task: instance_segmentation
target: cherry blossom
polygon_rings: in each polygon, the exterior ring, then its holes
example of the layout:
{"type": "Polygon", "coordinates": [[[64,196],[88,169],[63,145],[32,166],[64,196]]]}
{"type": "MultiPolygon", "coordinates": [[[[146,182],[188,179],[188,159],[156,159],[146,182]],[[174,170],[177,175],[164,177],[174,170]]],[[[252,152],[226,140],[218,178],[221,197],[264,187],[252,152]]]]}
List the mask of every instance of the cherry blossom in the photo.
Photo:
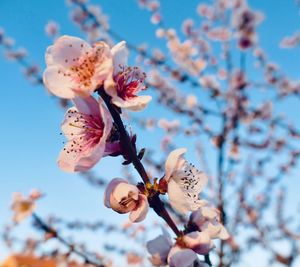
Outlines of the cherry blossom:
{"type": "Polygon", "coordinates": [[[90,95],[96,89],[103,84],[105,79],[111,74],[113,65],[112,64],[112,56],[108,45],[103,42],[97,42],[92,47],[82,39],[75,37],[65,35],[57,39],[53,45],[47,48],[45,57],[47,66],[46,70],[44,71],[43,78],[44,83],[51,93],[62,98],[71,99],[77,96],[86,97],[90,95]]]}
{"type": "Polygon", "coordinates": [[[215,247],[208,233],[204,231],[203,232],[195,231],[194,231],[183,236],[183,241],[186,247],[190,249],[191,249],[198,254],[204,255],[207,254],[215,247]]]}
{"type": "Polygon", "coordinates": [[[110,115],[106,108],[103,106],[102,102],[97,100],[90,96],[86,98],[75,98],[73,101],[75,105],[66,112],[64,120],[61,127],[64,134],[68,140],[65,146],[61,152],[58,159],[58,164],[60,168],[67,172],[86,171],[92,167],[105,155],[106,141],[110,134],[112,127],[112,120],[110,115]]]}
{"type": "Polygon", "coordinates": [[[119,178],[114,178],[108,185],[105,191],[104,198],[104,203],[106,207],[110,208],[119,213],[123,214],[129,212],[129,218],[131,222],[140,222],[145,218],[149,208],[147,197],[139,191],[139,190],[136,186],[129,184],[126,180],[119,178]]]}
{"type": "Polygon", "coordinates": [[[112,103],[121,108],[125,108],[133,111],[137,111],[141,110],[146,107],[153,97],[149,96],[140,96],[136,95],[142,90],[147,89],[144,83],[145,79],[145,74],[139,68],[135,67],[127,67],[128,51],[126,47],[126,43],[123,41],[113,47],[111,51],[113,58],[113,64],[114,68],[112,76],[106,80],[104,86],[106,91],[112,98],[112,103]]]}
{"type": "Polygon", "coordinates": [[[149,259],[153,266],[163,266],[167,264],[168,255],[172,247],[172,241],[170,235],[163,228],[163,234],[158,236],[154,239],[147,242],[146,246],[147,250],[151,255],[149,259]]]}
{"type": "Polygon", "coordinates": [[[196,263],[197,265],[195,266],[204,267],[210,267],[207,264],[199,260],[197,254],[191,249],[187,248],[183,248],[177,245],[173,247],[170,251],[168,258],[169,267],[194,267],[196,263]]]}
{"type": "Polygon", "coordinates": [[[41,193],[37,190],[33,190],[30,194],[29,197],[25,197],[20,193],[15,193],[13,194],[13,198],[11,208],[14,214],[13,215],[13,220],[16,224],[20,222],[32,214],[35,208],[35,201],[39,198],[41,197],[41,193]]]}
{"type": "Polygon", "coordinates": [[[197,254],[207,254],[214,246],[211,241],[210,237],[205,233],[195,232],[189,233],[181,237],[177,238],[176,243],[173,243],[169,234],[163,229],[163,234],[159,236],[152,240],[148,241],[146,246],[148,251],[151,255],[149,259],[153,266],[164,266],[168,264],[171,267],[193,267],[196,261],[200,266],[206,266],[203,262],[199,261],[197,254]]]}
{"type": "Polygon", "coordinates": [[[187,162],[183,157],[183,155],[186,151],[185,147],[175,150],[170,153],[166,161],[165,166],[165,175],[163,179],[160,183],[167,183],[167,190],[169,197],[171,205],[178,211],[185,214],[189,211],[193,211],[204,205],[207,202],[203,200],[199,200],[199,195],[202,190],[207,183],[208,179],[206,175],[202,172],[198,170],[192,165],[187,162]]]}
{"type": "Polygon", "coordinates": [[[203,233],[208,233],[209,237],[213,239],[217,238],[225,240],[229,238],[230,237],[226,229],[222,224],[220,221],[220,211],[217,209],[208,205],[206,205],[191,213],[191,215],[190,220],[198,226],[199,230],[203,233]]]}

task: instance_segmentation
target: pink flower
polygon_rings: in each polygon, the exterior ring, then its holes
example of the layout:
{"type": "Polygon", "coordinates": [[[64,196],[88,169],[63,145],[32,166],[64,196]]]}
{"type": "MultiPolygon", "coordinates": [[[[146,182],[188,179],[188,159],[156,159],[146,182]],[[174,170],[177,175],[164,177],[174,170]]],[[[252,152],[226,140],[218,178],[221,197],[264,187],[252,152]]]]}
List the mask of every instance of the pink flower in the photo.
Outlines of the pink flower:
{"type": "Polygon", "coordinates": [[[59,33],[59,28],[60,28],[58,23],[54,21],[50,21],[46,24],[45,29],[45,31],[47,35],[47,36],[52,37],[56,37],[59,33]]]}
{"type": "Polygon", "coordinates": [[[45,85],[49,90],[50,92],[59,97],[70,99],[77,96],[86,97],[90,95],[97,88],[104,83],[104,81],[112,72],[112,56],[109,47],[103,42],[98,42],[92,47],[82,39],[66,35],[57,39],[53,45],[48,47],[45,56],[47,67],[43,75],[43,80],[45,85]]]}
{"type": "Polygon", "coordinates": [[[29,197],[25,197],[20,193],[15,193],[13,194],[13,198],[11,208],[14,213],[13,217],[13,221],[17,223],[21,222],[21,221],[32,214],[35,208],[35,200],[36,200],[42,195],[37,196],[37,191],[32,191],[29,197]]]}
{"type": "Polygon", "coordinates": [[[212,239],[219,238],[225,240],[229,238],[230,237],[226,229],[222,224],[220,221],[220,214],[219,210],[213,207],[207,205],[203,207],[201,207],[192,213],[190,218],[191,222],[195,223],[198,227],[201,232],[206,232],[212,239]]]}
{"type": "Polygon", "coordinates": [[[165,231],[163,231],[163,235],[160,235],[154,239],[147,242],[146,246],[147,250],[151,255],[149,259],[153,266],[164,266],[168,263],[167,262],[168,255],[172,247],[172,241],[170,235],[165,231]]]}
{"type": "Polygon", "coordinates": [[[60,168],[67,172],[86,171],[92,167],[104,156],[107,139],[112,129],[112,120],[110,114],[100,101],[98,103],[92,96],[85,98],[75,98],[73,101],[75,105],[66,112],[64,120],[61,127],[64,134],[68,140],[65,146],[61,152],[58,159],[58,164],[60,168]]]}
{"type": "Polygon", "coordinates": [[[196,266],[201,267],[208,267],[210,266],[205,263],[200,261],[198,258],[197,254],[191,249],[187,248],[183,248],[177,245],[176,244],[171,250],[168,256],[168,259],[169,267],[192,267],[196,266]],[[197,263],[197,265],[194,264],[197,263]]]}
{"type": "Polygon", "coordinates": [[[164,179],[167,184],[167,190],[172,207],[178,211],[185,214],[189,211],[193,211],[204,205],[207,202],[203,200],[199,200],[199,195],[202,190],[207,183],[208,179],[206,175],[198,170],[192,165],[187,162],[183,157],[183,155],[186,151],[185,147],[175,150],[170,153],[165,164],[165,174],[164,179]]]}
{"type": "Polygon", "coordinates": [[[139,190],[136,186],[129,184],[126,180],[119,178],[114,178],[108,185],[105,191],[104,199],[104,203],[106,207],[110,208],[117,212],[122,214],[130,212],[129,218],[131,222],[140,222],[145,218],[149,208],[147,197],[139,191],[139,190]]]}
{"type": "Polygon", "coordinates": [[[106,91],[112,98],[112,103],[121,108],[126,108],[133,111],[137,111],[142,109],[146,107],[148,103],[152,98],[151,96],[136,96],[140,91],[146,89],[144,82],[145,78],[145,74],[137,67],[127,67],[128,51],[126,47],[126,43],[123,41],[113,47],[111,51],[113,58],[113,65],[114,67],[112,76],[106,80],[104,86],[106,91]]]}
{"type": "Polygon", "coordinates": [[[196,262],[199,264],[196,266],[201,266],[206,267],[207,265],[199,260],[197,254],[206,255],[214,246],[210,238],[207,233],[194,232],[190,233],[178,238],[174,245],[169,234],[163,229],[163,234],[152,240],[148,241],[146,246],[148,251],[152,255],[149,259],[154,266],[164,266],[169,264],[169,267],[193,267],[196,262]]]}
{"type": "Polygon", "coordinates": [[[184,242],[186,247],[191,249],[198,254],[204,255],[207,254],[215,247],[208,233],[207,232],[203,232],[196,231],[189,233],[184,236],[183,239],[184,242]]]}

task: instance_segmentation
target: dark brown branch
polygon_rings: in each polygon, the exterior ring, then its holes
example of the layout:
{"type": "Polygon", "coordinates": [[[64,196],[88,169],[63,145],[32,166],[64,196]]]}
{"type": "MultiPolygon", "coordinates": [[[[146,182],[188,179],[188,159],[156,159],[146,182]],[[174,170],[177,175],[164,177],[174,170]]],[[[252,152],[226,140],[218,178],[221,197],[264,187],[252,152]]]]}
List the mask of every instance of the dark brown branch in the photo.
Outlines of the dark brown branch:
{"type": "MultiPolygon", "coordinates": [[[[107,95],[105,91],[102,87],[97,90],[98,93],[104,101],[114,121],[118,128],[120,136],[120,142],[122,147],[128,156],[129,156],[132,163],[144,182],[145,184],[150,183],[149,177],[148,176],[143,165],[138,157],[135,149],[132,144],[128,133],[126,130],[119,113],[115,106],[111,104],[111,98],[108,94],[107,95]]],[[[176,235],[176,236],[180,236],[182,234],[179,230],[166,209],[163,202],[160,199],[158,194],[154,194],[153,196],[148,197],[149,205],[159,216],[163,218],[176,235]]]]}

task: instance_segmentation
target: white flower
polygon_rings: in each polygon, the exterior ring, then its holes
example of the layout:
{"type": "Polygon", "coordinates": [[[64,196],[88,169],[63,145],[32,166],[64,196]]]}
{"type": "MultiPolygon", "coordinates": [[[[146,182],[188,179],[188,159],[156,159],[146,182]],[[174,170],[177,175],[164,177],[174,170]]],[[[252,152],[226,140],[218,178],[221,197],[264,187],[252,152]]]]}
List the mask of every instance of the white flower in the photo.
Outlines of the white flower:
{"type": "Polygon", "coordinates": [[[13,217],[13,221],[17,223],[21,222],[24,219],[32,214],[35,208],[35,200],[40,197],[41,195],[38,197],[37,196],[34,191],[29,197],[25,197],[20,193],[15,193],[13,194],[13,198],[11,208],[14,213],[13,217]]]}
{"type": "Polygon", "coordinates": [[[164,179],[167,184],[167,190],[172,207],[178,211],[185,214],[185,213],[196,210],[202,206],[207,202],[203,200],[199,200],[199,195],[202,190],[207,183],[208,179],[206,175],[202,172],[198,170],[192,165],[187,162],[183,157],[183,155],[186,151],[185,147],[175,150],[170,153],[165,164],[165,174],[164,179]]]}
{"type": "Polygon", "coordinates": [[[104,86],[105,90],[112,98],[112,103],[121,108],[126,108],[132,111],[137,111],[141,110],[147,106],[148,102],[150,102],[152,98],[151,96],[140,96],[136,95],[142,90],[147,89],[144,83],[145,79],[145,74],[139,68],[135,67],[127,67],[128,51],[126,47],[126,43],[123,41],[113,47],[111,51],[113,58],[113,72],[109,79],[106,80],[104,86]]]}
{"type": "Polygon", "coordinates": [[[96,89],[103,84],[105,79],[111,74],[113,70],[112,55],[109,46],[103,42],[98,42],[92,47],[82,39],[75,37],[65,35],[57,39],[53,45],[48,47],[45,56],[47,67],[43,75],[43,80],[45,85],[49,90],[50,92],[59,97],[69,99],[76,97],[76,96],[85,97],[89,96],[96,89]]]}
{"type": "Polygon", "coordinates": [[[203,207],[201,207],[195,211],[191,214],[191,218],[190,220],[197,225],[200,231],[203,232],[207,233],[210,237],[210,238],[215,239],[217,238],[225,240],[229,238],[230,237],[226,229],[222,224],[220,221],[220,214],[219,210],[213,207],[207,205],[203,207]]]}
{"type": "Polygon", "coordinates": [[[168,255],[172,247],[172,241],[170,236],[167,232],[163,230],[163,235],[160,235],[154,239],[147,242],[146,246],[147,250],[151,255],[149,259],[153,265],[154,266],[164,266],[168,263],[167,262],[168,255]]]}
{"type": "Polygon", "coordinates": [[[197,255],[192,249],[186,248],[182,248],[179,246],[174,246],[171,250],[168,256],[168,259],[169,267],[194,267],[196,262],[198,267],[209,267],[206,263],[202,262],[199,260],[197,255]]]}

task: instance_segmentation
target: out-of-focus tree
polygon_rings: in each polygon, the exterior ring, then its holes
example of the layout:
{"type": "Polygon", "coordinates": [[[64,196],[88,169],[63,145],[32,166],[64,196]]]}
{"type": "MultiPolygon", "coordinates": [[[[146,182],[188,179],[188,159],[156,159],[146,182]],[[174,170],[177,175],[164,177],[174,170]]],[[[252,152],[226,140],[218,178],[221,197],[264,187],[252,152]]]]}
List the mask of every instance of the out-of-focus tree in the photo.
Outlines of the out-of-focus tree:
{"type": "MultiPolygon", "coordinates": [[[[150,12],[150,23],[156,25],[156,36],[165,42],[166,49],[153,48],[145,39],[146,45],[133,44],[109,25],[109,17],[100,7],[81,0],[69,0],[71,19],[86,36],[87,40],[92,44],[102,41],[112,47],[116,43],[125,40],[130,51],[136,54],[135,62],[146,74],[146,84],[155,104],[167,112],[172,111],[169,120],[160,113],[137,115],[126,110],[127,106],[118,106],[117,101],[113,102],[122,112],[122,119],[132,122],[132,132],[124,140],[120,122],[107,104],[114,120],[112,140],[126,141],[129,149],[114,152],[113,156],[122,155],[124,159],[123,174],[131,184],[138,183],[128,164],[133,163],[144,182],[144,187],[137,184],[139,191],[136,197],[147,196],[150,205],[158,215],[164,219],[177,236],[177,245],[196,228],[203,233],[203,211],[187,216],[180,213],[172,204],[171,194],[158,200],[152,197],[152,190],[159,194],[165,194],[166,171],[164,167],[167,155],[175,148],[182,146],[182,140],[195,150],[198,164],[208,177],[208,189],[204,191],[206,199],[218,208],[220,221],[229,232],[230,238],[216,242],[216,249],[205,255],[204,261],[215,266],[238,266],[252,249],[258,248],[269,256],[269,265],[278,263],[284,266],[295,266],[300,252],[299,216],[285,213],[286,197],[285,179],[299,169],[298,160],[300,153],[299,141],[300,131],[296,124],[289,119],[289,114],[279,107],[293,99],[300,100],[300,82],[289,77],[278,64],[269,59],[267,53],[260,44],[257,29],[264,19],[264,14],[251,8],[245,0],[220,0],[200,2],[196,9],[199,20],[188,18],[182,22],[182,29],[172,29],[164,19],[163,4],[155,0],[138,0],[137,6],[150,12]],[[153,130],[163,130],[164,134],[158,147],[148,147],[139,136],[134,135],[135,128],[149,136],[153,130]],[[162,211],[157,208],[160,204],[167,208],[162,211]],[[138,151],[136,144],[146,148],[138,151]],[[197,224],[197,215],[202,223],[197,224]]],[[[33,218],[35,228],[43,231],[46,240],[56,239],[60,243],[46,256],[64,260],[75,254],[88,265],[107,266],[111,264],[110,260],[103,256],[104,252],[88,252],[84,245],[68,242],[55,227],[75,230],[86,229],[93,231],[102,230],[107,233],[115,233],[133,239],[137,247],[149,240],[153,229],[159,227],[144,221],[142,225],[119,226],[102,221],[90,223],[81,221],[67,222],[54,216],[44,221],[34,213],[33,218]],[[61,253],[61,244],[67,249],[61,253]]],[[[8,59],[15,60],[23,67],[26,77],[36,84],[43,85],[43,79],[39,67],[28,62],[25,49],[16,49],[11,38],[1,31],[0,42],[8,59]]],[[[9,227],[3,236],[8,247],[20,241],[23,245],[22,253],[38,253],[45,240],[24,241],[13,238],[9,227]]],[[[126,257],[128,264],[150,264],[138,251],[126,251],[117,242],[113,245],[107,244],[106,249],[126,257]]],[[[99,178],[94,171],[79,169],[81,177],[94,186],[102,187],[110,184],[109,177],[99,178]]],[[[299,45],[299,33],[282,38],[280,46],[284,48],[293,48],[299,45]]],[[[45,27],[46,33],[56,42],[60,36],[58,23],[51,21],[45,27]]],[[[51,95],[63,109],[70,106],[70,101],[51,95]]],[[[152,256],[151,261],[155,264],[152,247],[159,244],[158,239],[147,247],[152,256]]],[[[27,203],[26,209],[30,213],[35,201],[27,203]]],[[[109,102],[107,95],[100,94],[105,103],[109,102]]],[[[140,74],[135,74],[134,78],[145,80],[140,74]]],[[[189,169],[193,175],[199,175],[193,169],[189,169]]],[[[120,214],[126,211],[115,208],[120,214]]],[[[161,236],[167,244],[168,237],[161,236]]],[[[140,201],[136,207],[143,206],[140,201]]],[[[120,77],[118,82],[124,84],[120,77]]]]}

